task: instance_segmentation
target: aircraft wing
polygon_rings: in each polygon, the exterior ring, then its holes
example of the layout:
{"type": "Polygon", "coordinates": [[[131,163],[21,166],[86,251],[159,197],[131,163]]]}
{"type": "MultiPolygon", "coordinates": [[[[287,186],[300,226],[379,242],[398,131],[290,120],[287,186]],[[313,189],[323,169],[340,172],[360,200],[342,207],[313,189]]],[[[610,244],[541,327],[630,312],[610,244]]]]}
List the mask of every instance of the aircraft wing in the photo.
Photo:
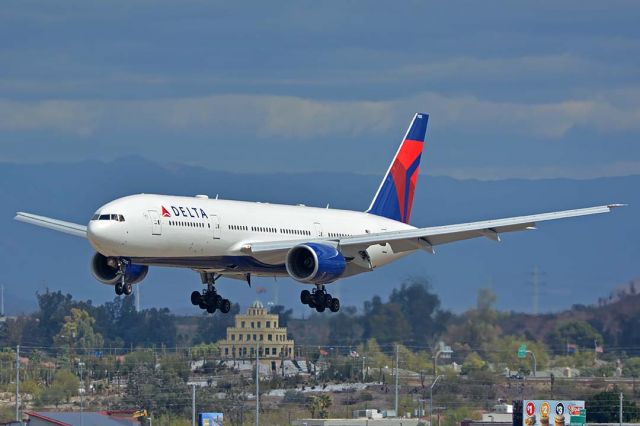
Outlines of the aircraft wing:
{"type": "MultiPolygon", "coordinates": [[[[433,247],[439,245],[479,237],[485,237],[499,242],[501,233],[536,229],[536,223],[545,221],[604,213],[608,213],[614,208],[624,206],[620,204],[612,204],[586,208],[491,220],[450,225],[357,235],[338,239],[317,239],[313,241],[336,245],[343,253],[351,255],[376,244],[383,245],[390,244],[395,253],[412,250],[421,249],[434,253],[433,247]]],[[[241,250],[266,258],[274,257],[302,242],[298,241],[266,242],[246,243],[241,250]]]]}
{"type": "Polygon", "coordinates": [[[14,219],[23,222],[46,228],[84,238],[87,238],[87,228],[86,226],[64,221],[54,219],[42,216],[22,212],[18,212],[14,219]]]}

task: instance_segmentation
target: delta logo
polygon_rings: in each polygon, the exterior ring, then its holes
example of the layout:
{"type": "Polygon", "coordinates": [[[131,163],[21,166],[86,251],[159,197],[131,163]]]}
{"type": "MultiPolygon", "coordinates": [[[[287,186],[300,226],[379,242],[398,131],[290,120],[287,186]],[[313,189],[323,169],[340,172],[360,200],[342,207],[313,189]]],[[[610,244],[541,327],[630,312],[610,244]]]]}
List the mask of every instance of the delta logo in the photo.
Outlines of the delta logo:
{"type": "Polygon", "coordinates": [[[162,217],[169,217],[176,216],[174,217],[197,218],[208,218],[208,216],[204,210],[200,208],[179,206],[170,206],[171,212],[163,206],[161,206],[161,211],[162,217]]]}

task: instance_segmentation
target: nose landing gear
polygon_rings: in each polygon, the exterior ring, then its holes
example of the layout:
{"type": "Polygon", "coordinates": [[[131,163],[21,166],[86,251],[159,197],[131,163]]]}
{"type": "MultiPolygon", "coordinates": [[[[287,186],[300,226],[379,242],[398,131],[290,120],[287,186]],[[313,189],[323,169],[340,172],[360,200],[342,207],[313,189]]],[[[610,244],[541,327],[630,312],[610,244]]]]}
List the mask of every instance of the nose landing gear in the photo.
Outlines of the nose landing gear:
{"type": "Polygon", "coordinates": [[[202,292],[193,291],[191,295],[191,302],[194,306],[198,306],[209,313],[212,314],[218,309],[225,314],[229,312],[231,308],[231,302],[218,294],[214,286],[215,285],[215,281],[219,276],[217,277],[209,273],[202,273],[203,283],[207,284],[207,289],[202,292]]]}
{"type": "Polygon", "coordinates": [[[326,290],[324,285],[317,285],[313,292],[307,290],[303,290],[300,295],[300,299],[302,303],[319,312],[324,312],[327,308],[332,312],[338,312],[340,308],[340,300],[331,296],[326,290]]]}

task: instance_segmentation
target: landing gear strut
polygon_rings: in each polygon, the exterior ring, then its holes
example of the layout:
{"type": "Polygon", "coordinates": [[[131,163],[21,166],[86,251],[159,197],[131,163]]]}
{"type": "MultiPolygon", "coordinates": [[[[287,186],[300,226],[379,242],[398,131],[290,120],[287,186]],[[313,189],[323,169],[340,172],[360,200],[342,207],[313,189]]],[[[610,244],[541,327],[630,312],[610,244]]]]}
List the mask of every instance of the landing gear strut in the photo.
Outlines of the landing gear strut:
{"type": "Polygon", "coordinates": [[[117,266],[119,270],[120,282],[115,284],[115,292],[118,296],[123,294],[128,296],[132,294],[133,290],[132,284],[126,281],[126,268],[127,262],[123,259],[118,261],[117,266]]]}
{"type": "Polygon", "coordinates": [[[340,300],[331,296],[326,290],[324,285],[317,285],[313,292],[307,290],[303,290],[300,295],[300,299],[302,303],[319,312],[324,312],[327,308],[332,312],[338,312],[340,308],[340,300]]]}
{"type": "Polygon", "coordinates": [[[229,312],[231,308],[231,302],[227,299],[222,298],[217,292],[215,288],[215,280],[220,277],[210,273],[201,273],[203,283],[207,285],[207,289],[201,292],[193,291],[191,295],[191,302],[194,306],[198,306],[209,313],[212,314],[218,309],[225,314],[229,312]]]}

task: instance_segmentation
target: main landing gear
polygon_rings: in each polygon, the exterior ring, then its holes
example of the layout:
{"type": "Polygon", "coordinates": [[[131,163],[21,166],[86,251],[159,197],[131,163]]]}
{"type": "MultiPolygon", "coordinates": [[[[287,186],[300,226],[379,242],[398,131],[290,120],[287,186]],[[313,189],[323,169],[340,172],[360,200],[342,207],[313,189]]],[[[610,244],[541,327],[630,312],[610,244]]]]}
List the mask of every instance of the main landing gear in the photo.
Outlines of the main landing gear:
{"type": "Polygon", "coordinates": [[[324,285],[317,285],[313,292],[307,290],[303,290],[300,295],[300,299],[302,303],[319,312],[324,312],[327,308],[332,312],[338,312],[340,308],[340,302],[338,298],[334,298],[328,293],[327,293],[324,285]]]}
{"type": "Polygon", "coordinates": [[[126,268],[127,264],[125,260],[122,259],[118,260],[112,258],[107,262],[113,267],[117,267],[119,270],[119,275],[121,278],[119,282],[115,284],[115,292],[117,296],[124,295],[131,295],[133,291],[133,287],[131,283],[126,281],[126,268]]]}
{"type": "Polygon", "coordinates": [[[225,314],[229,312],[231,308],[231,302],[218,294],[214,286],[217,277],[209,273],[204,273],[202,274],[203,283],[207,284],[207,289],[202,292],[193,291],[191,295],[191,302],[194,306],[198,306],[202,309],[207,310],[208,313],[213,314],[218,309],[225,314]]]}

